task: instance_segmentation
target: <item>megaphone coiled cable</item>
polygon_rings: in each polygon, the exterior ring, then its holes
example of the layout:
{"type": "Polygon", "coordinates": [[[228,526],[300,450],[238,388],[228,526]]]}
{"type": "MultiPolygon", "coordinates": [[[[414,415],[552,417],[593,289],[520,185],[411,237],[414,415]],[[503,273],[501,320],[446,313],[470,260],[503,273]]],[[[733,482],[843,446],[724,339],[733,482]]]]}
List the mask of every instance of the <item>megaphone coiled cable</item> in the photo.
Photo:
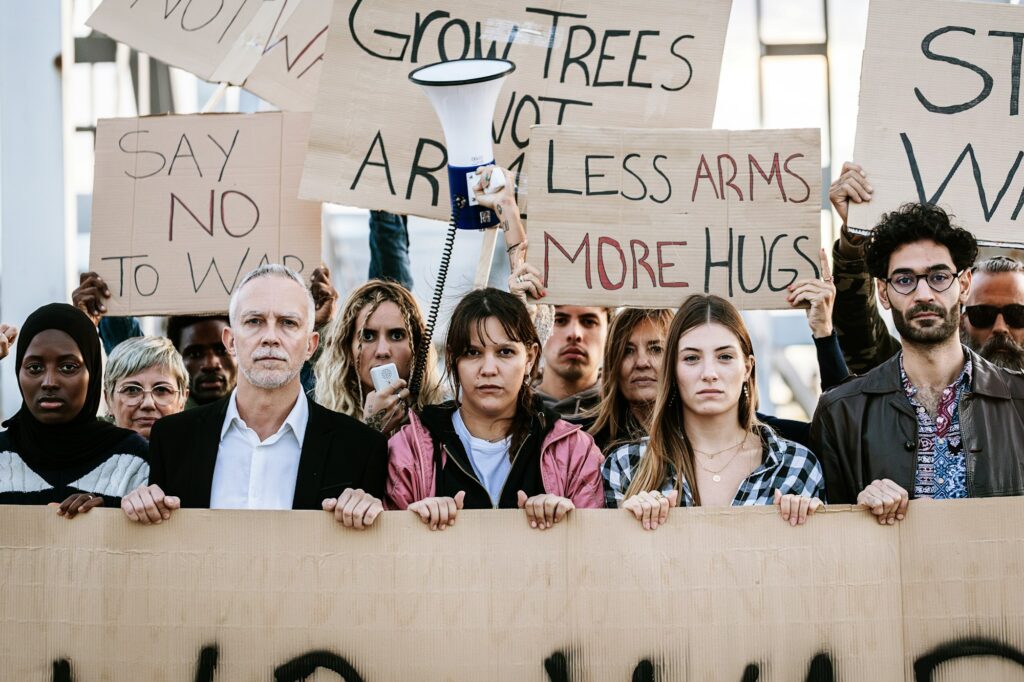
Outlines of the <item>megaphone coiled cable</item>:
{"type": "Polygon", "coordinates": [[[424,331],[424,337],[418,349],[415,366],[410,387],[410,393],[413,400],[419,394],[431,343],[434,329],[439,312],[443,297],[446,280],[457,231],[455,212],[451,216],[438,270],[434,293],[429,309],[424,331]]]}

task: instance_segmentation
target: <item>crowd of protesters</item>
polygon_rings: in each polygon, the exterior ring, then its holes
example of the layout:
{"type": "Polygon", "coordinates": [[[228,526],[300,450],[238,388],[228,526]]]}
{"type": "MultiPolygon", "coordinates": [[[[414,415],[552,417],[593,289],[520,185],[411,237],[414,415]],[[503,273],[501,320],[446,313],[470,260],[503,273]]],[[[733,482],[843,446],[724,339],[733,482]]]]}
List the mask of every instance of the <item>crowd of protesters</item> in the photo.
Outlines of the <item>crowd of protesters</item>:
{"type": "MultiPolygon", "coordinates": [[[[546,305],[544,283],[521,249],[506,292],[488,287],[466,294],[454,307],[443,344],[443,377],[404,266],[394,280],[373,278],[339,303],[327,268],[317,268],[308,284],[283,265],[264,265],[247,274],[234,289],[227,316],[168,318],[165,337],[143,337],[134,319],[106,317],[107,286],[96,273],[85,273],[71,302],[43,305],[17,328],[0,324],[0,358],[11,351],[24,403],[0,432],[0,504],[51,504],[69,518],[98,506],[117,506],[135,523],[160,523],[180,508],[323,509],[348,528],[368,528],[384,509],[410,510],[434,531],[454,525],[461,509],[520,508],[531,528],[549,529],[576,508],[616,507],[628,510],[645,530],[665,523],[673,507],[774,505],[785,522],[800,525],[827,503],[860,504],[887,526],[906,518],[909,500],[1024,495],[1024,265],[1004,255],[979,262],[976,238],[937,205],[907,204],[883,216],[869,236],[854,235],[845,224],[849,204],[870,201],[873,190],[862,167],[846,163],[829,196],[844,225],[829,263],[822,249],[820,278],[794,281],[783,294],[790,306],[805,308],[824,390],[810,423],[760,413],[753,346],[739,310],[725,298],[701,293],[682,299],[677,310],[546,305]],[[394,364],[396,378],[377,386],[372,370],[394,364]],[[425,368],[418,393],[409,392],[416,362],[425,368]],[[890,311],[899,339],[891,335],[877,304],[890,311]]],[[[373,240],[406,227],[400,217],[376,213],[373,240]]],[[[511,187],[478,200],[519,216],[511,187]]]]}

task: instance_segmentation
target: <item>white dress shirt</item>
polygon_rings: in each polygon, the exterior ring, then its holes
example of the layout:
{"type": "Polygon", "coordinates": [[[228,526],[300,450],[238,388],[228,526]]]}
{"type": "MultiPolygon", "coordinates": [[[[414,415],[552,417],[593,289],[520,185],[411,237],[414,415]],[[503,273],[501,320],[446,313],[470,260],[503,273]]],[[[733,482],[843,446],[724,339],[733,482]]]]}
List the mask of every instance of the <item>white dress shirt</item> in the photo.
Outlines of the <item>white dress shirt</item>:
{"type": "Polygon", "coordinates": [[[223,426],[213,477],[210,506],[214,509],[292,509],[302,445],[309,414],[307,401],[300,388],[294,406],[277,432],[261,442],[256,432],[248,427],[237,411],[236,391],[232,392],[223,426]]]}

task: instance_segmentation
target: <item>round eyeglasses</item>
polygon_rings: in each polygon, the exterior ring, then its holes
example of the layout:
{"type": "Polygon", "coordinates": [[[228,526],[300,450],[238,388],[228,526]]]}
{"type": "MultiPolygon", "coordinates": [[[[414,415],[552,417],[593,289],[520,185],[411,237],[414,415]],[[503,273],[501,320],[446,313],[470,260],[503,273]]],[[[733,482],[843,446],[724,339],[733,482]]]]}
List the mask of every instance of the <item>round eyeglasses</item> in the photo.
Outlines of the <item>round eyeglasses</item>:
{"type": "Polygon", "coordinates": [[[910,272],[899,272],[884,280],[890,286],[900,294],[909,294],[917,289],[920,280],[924,279],[932,290],[938,293],[948,290],[964,270],[954,272],[947,270],[936,270],[923,274],[917,274],[910,272]]]}

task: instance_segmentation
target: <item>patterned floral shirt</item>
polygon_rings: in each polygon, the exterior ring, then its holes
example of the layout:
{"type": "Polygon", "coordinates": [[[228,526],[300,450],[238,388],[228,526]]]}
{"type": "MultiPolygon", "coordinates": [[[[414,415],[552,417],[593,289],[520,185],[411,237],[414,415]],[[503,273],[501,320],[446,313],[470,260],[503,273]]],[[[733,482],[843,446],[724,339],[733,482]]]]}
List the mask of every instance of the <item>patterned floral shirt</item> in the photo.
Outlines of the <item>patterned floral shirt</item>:
{"type": "Polygon", "coordinates": [[[910,381],[903,367],[903,356],[901,351],[900,358],[901,378],[905,394],[916,412],[918,427],[918,444],[914,494],[916,498],[950,499],[967,497],[966,474],[966,462],[961,439],[959,405],[963,394],[970,386],[972,375],[972,361],[968,358],[959,377],[942,391],[934,422],[926,408],[915,398],[918,390],[910,381]]]}
{"type": "MultiPolygon", "coordinates": [[[[825,500],[825,489],[822,467],[814,454],[802,445],[779,437],[771,428],[762,425],[759,429],[762,443],[762,464],[740,483],[732,502],[732,506],[756,505],[772,505],[776,488],[783,494],[793,494],[825,500]]],[[[610,452],[602,465],[606,506],[610,508],[621,506],[630,483],[647,447],[648,437],[640,441],[623,445],[610,452]]],[[[660,491],[666,494],[676,487],[677,471],[670,463],[667,477],[660,491]]],[[[681,506],[693,506],[693,497],[689,482],[683,479],[681,506]]]]}

